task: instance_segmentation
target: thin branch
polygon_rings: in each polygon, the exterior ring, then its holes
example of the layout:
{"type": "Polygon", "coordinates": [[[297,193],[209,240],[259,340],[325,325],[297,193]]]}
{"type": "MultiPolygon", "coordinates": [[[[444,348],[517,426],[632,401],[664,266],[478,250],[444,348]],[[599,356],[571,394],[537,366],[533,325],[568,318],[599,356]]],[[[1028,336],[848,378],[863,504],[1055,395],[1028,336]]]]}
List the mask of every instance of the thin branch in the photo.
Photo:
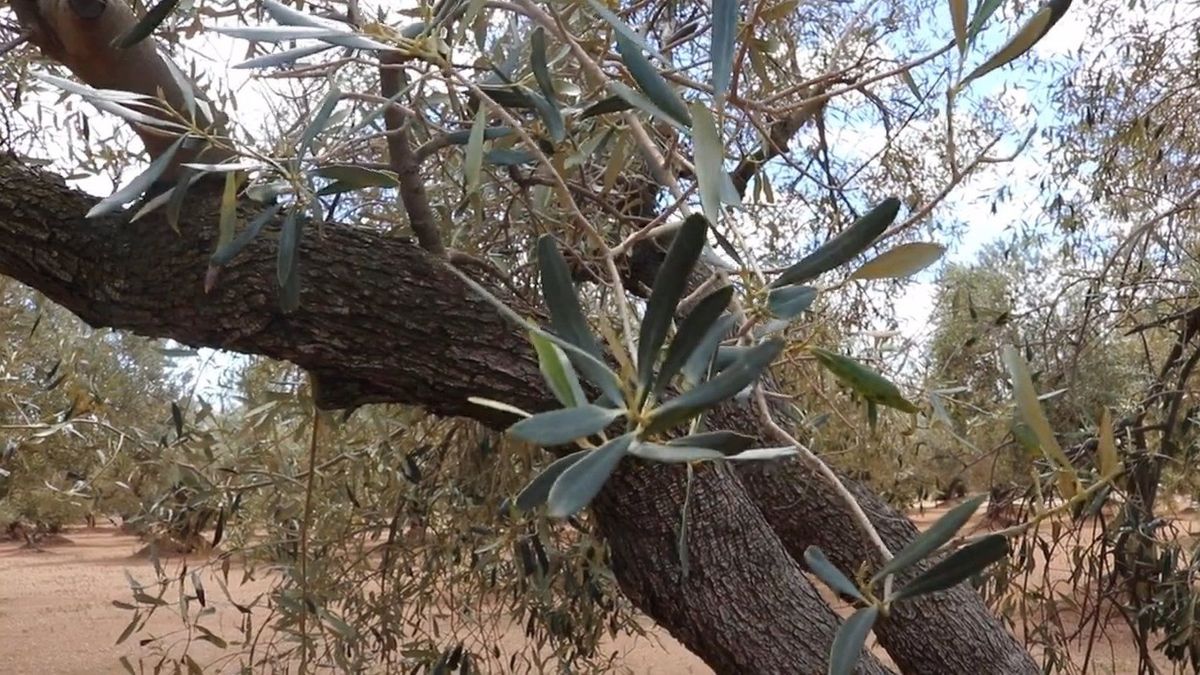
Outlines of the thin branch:
{"type": "MultiPolygon", "coordinates": [[[[400,195],[411,226],[421,247],[438,257],[445,257],[446,251],[420,172],[419,161],[412,148],[407,124],[414,118],[406,114],[398,107],[389,105],[384,113],[390,167],[397,175],[400,185],[400,195]]],[[[381,94],[386,100],[395,96],[401,91],[401,70],[381,67],[379,73],[381,94]]]]}

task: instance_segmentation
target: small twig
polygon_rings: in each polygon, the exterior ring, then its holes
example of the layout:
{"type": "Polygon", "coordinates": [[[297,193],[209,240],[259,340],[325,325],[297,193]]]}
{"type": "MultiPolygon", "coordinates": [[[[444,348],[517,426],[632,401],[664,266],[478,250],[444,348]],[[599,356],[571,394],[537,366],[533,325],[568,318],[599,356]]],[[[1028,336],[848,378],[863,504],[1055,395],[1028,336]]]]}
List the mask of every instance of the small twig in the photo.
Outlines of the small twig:
{"type": "Polygon", "coordinates": [[[307,569],[309,530],[311,522],[316,473],[316,466],[320,413],[314,403],[313,410],[312,431],[309,452],[309,472],[306,489],[304,513],[300,531],[300,583],[303,603],[300,611],[298,627],[301,641],[301,660],[299,673],[307,673],[308,655],[308,640],[306,632],[306,619],[308,612],[308,580],[307,569]]]}

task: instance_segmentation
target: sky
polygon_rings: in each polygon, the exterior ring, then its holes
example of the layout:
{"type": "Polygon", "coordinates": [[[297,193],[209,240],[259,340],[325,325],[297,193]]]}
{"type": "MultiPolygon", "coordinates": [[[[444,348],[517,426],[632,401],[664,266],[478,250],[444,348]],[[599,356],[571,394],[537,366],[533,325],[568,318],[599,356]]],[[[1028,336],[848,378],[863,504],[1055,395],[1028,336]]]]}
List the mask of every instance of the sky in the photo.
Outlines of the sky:
{"type": "MultiPolygon", "coordinates": [[[[1041,140],[1036,137],[1026,152],[1011,163],[983,168],[952,194],[945,204],[937,209],[934,217],[944,217],[948,214],[983,214],[976,222],[968,222],[963,238],[952,245],[944,261],[969,263],[984,245],[1004,235],[1006,226],[1027,221],[1031,213],[1042,208],[1036,190],[1020,190],[1022,182],[1031,183],[1038,172],[1041,140]],[[998,184],[1016,185],[1012,198],[997,204],[995,214],[990,213],[991,195],[998,184]]],[[[271,95],[271,87],[253,78],[254,72],[229,68],[247,57],[247,43],[205,31],[185,43],[189,58],[198,58],[197,67],[207,69],[213,79],[226,82],[238,99],[237,119],[252,132],[256,124],[263,125],[273,122],[266,103],[271,95]]],[[[1018,64],[990,74],[972,86],[969,96],[1002,96],[1014,116],[1013,125],[1024,130],[1051,121],[1022,110],[1039,109],[1047,112],[1051,107],[1040,103],[1050,82],[1037,80],[1018,64]]],[[[929,317],[935,285],[941,264],[923,272],[909,283],[896,303],[903,340],[921,342],[929,338],[929,317]]],[[[1047,38],[1033,48],[1040,58],[1068,57],[1091,37],[1082,12],[1068,12],[1047,38]]],[[[180,360],[181,370],[195,369],[200,390],[212,396],[218,393],[217,377],[228,357],[211,358],[211,350],[201,350],[199,359],[180,360]],[[208,364],[198,369],[191,364],[208,364]]],[[[976,50],[967,56],[969,65],[986,59],[989,51],[1000,45],[1015,28],[998,15],[989,26],[976,50]]],[[[841,128],[842,139],[832,139],[837,147],[852,142],[865,153],[883,141],[877,129],[841,128]]],[[[79,188],[97,195],[107,195],[114,187],[108,177],[90,176],[71,181],[79,188]]],[[[121,123],[113,117],[91,117],[93,129],[121,123]]],[[[930,27],[949,29],[949,18],[940,16],[930,27]]],[[[139,172],[145,165],[128,167],[123,180],[139,172]]],[[[25,106],[46,104],[42,101],[30,101],[25,106]]],[[[93,138],[102,138],[104,133],[94,133],[93,138]]]]}

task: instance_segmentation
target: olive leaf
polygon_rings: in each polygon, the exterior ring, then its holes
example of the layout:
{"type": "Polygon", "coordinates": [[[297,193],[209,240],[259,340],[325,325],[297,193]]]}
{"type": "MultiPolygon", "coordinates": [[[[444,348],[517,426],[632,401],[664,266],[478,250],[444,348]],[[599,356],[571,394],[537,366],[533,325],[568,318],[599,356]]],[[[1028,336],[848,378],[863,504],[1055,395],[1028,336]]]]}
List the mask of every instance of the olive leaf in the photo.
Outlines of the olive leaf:
{"type": "Polygon", "coordinates": [[[679,95],[645,56],[637,44],[618,33],[616,40],[618,52],[621,56],[623,62],[643,93],[655,106],[684,127],[691,126],[691,118],[685,105],[679,95]]]}
{"type": "Polygon", "coordinates": [[[515,501],[515,505],[519,511],[528,511],[546,502],[550,491],[554,483],[564,471],[593,451],[585,449],[567,455],[556,460],[547,467],[527,485],[518,495],[515,501]]]}
{"type": "Polygon", "coordinates": [[[1116,446],[1111,414],[1108,409],[1104,408],[1101,416],[1097,449],[1097,467],[1102,477],[1113,476],[1119,469],[1121,464],[1116,446]]]}
{"type": "Polygon", "coordinates": [[[732,299],[734,288],[730,286],[726,286],[704,297],[681,322],[664,358],[653,387],[653,396],[658,397],[691,356],[697,351],[732,299]]]}
{"type": "Polygon", "coordinates": [[[755,381],[785,347],[785,343],[778,340],[767,340],[748,350],[740,359],[711,379],[666,402],[651,412],[646,428],[647,434],[665,431],[697,415],[716,404],[732,397],[755,381]]]}
{"type": "Polygon", "coordinates": [[[1048,33],[1051,28],[1063,17],[1071,4],[1071,0],[1050,0],[1041,7],[1003,47],[983,64],[966,76],[957,86],[961,89],[971,82],[996,69],[1008,64],[1027,52],[1048,33]]]}
{"type": "Polygon", "coordinates": [[[712,82],[715,96],[719,98],[726,94],[730,85],[738,31],[739,5],[738,0],[712,0],[712,36],[711,40],[712,82]]]}
{"type": "Polygon", "coordinates": [[[894,596],[895,601],[915,597],[950,588],[982,571],[1008,554],[1008,541],[1003,535],[991,535],[960,549],[927,570],[916,579],[896,592],[894,596]]]}
{"type": "Polygon", "coordinates": [[[653,380],[656,359],[673,321],[675,311],[685,289],[690,274],[703,249],[709,225],[703,216],[694,214],[687,218],[677,232],[657,273],[640,327],[638,341],[639,392],[647,393],[653,380]]]}
{"type": "Polygon", "coordinates": [[[690,106],[692,122],[696,181],[704,214],[710,222],[715,224],[719,222],[722,206],[722,187],[728,176],[723,169],[724,149],[717,126],[709,109],[701,103],[693,102],[690,106]]]}
{"type": "Polygon", "coordinates": [[[537,414],[519,421],[508,428],[508,432],[519,439],[542,446],[550,447],[564,444],[599,433],[615,420],[624,414],[625,410],[604,408],[596,405],[589,404],[537,414]]]}
{"type": "Polygon", "coordinates": [[[180,0],[161,0],[147,11],[146,14],[124,33],[114,40],[114,46],[124,49],[134,46],[152,34],[154,30],[166,20],[180,0]]]}
{"type": "Polygon", "coordinates": [[[872,584],[891,574],[902,572],[935,551],[951,539],[969,520],[986,498],[987,494],[981,494],[962,503],[950,510],[901,550],[872,577],[872,584]]]}
{"type": "Polygon", "coordinates": [[[565,518],[573,515],[589,504],[598,493],[627,451],[634,438],[634,434],[630,433],[611,440],[572,464],[560,475],[551,488],[547,500],[549,515],[555,518],[565,518]]]}
{"type": "Polygon", "coordinates": [[[864,600],[863,596],[857,586],[829,560],[821,548],[811,545],[805,550],[803,558],[809,569],[834,591],[860,600],[864,600]]]}
{"type": "Polygon", "coordinates": [[[870,279],[905,278],[917,273],[938,261],[946,250],[943,245],[923,242],[912,242],[899,245],[870,260],[850,275],[850,279],[870,279]]]}
{"type": "Polygon", "coordinates": [[[886,199],[839,234],[799,261],[785,270],[771,285],[776,287],[808,281],[853,259],[873,243],[895,219],[899,211],[900,201],[894,197],[886,199]]]}
{"type": "Polygon", "coordinates": [[[918,412],[916,406],[903,397],[897,386],[872,369],[851,358],[821,348],[813,347],[809,349],[822,365],[844,383],[853,389],[869,402],[885,405],[909,413],[918,412]]]}
{"type": "Polygon", "coordinates": [[[858,610],[845,621],[835,637],[831,650],[829,667],[828,671],[829,675],[850,675],[854,673],[865,643],[866,639],[878,617],[879,611],[877,607],[872,606],[858,610]]]}

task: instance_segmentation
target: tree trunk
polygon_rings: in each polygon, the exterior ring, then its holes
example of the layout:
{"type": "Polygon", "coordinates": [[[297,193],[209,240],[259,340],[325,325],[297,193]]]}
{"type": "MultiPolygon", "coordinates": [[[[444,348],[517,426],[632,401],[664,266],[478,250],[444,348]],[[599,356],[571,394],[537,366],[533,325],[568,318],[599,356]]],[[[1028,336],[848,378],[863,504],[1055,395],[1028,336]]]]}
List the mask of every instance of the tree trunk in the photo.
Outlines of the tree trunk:
{"type": "MultiPolygon", "coordinates": [[[[1022,645],[987,608],[978,593],[969,584],[960,584],[952,589],[896,604],[887,618],[877,623],[874,630],[881,644],[903,672],[925,675],[960,675],[964,673],[1007,675],[1035,675],[1041,671],[1022,645]]],[[[800,560],[807,545],[821,546],[832,562],[845,572],[857,570],[866,554],[874,567],[883,563],[825,478],[797,461],[766,466],[744,465],[738,472],[755,503],[792,556],[800,560]]],[[[918,534],[912,522],[859,483],[844,480],[886,544],[895,553],[918,534]]],[[[927,561],[899,580],[925,569],[931,562],[927,561]]]]}
{"type": "MultiPolygon", "coordinates": [[[[657,621],[719,673],[771,673],[824,672],[825,668],[796,670],[795,663],[824,664],[840,620],[807,581],[729,470],[711,466],[696,468],[688,510],[686,545],[689,564],[686,578],[680,565],[680,535],[686,484],[677,465],[630,465],[613,477],[592,507],[612,552],[613,568],[622,589],[633,603],[657,621]],[[737,640],[714,639],[719,635],[739,635],[737,640]],[[751,588],[755,595],[753,601],[744,595],[751,588]]],[[[872,658],[860,664],[859,673],[888,672],[872,658]]]]}

